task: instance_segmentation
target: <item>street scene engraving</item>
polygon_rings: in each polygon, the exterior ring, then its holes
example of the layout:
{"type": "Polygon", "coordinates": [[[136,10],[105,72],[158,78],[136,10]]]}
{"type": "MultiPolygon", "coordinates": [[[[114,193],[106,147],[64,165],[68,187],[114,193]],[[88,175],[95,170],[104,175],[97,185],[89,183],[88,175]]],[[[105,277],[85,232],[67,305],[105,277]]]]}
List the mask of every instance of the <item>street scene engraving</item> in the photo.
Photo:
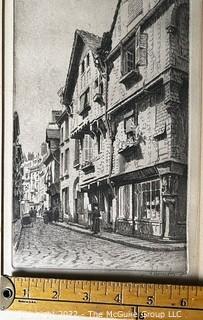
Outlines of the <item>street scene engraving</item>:
{"type": "MultiPolygon", "coordinates": [[[[13,264],[15,268],[57,268],[63,270],[119,270],[187,273],[187,176],[188,154],[189,30],[189,0],[130,0],[90,1],[86,7],[83,0],[60,7],[52,3],[48,11],[43,13],[48,23],[55,21],[48,32],[47,44],[40,53],[29,53],[37,67],[27,66],[26,81],[20,81],[19,77],[23,69],[24,57],[22,53],[38,43],[31,27],[25,31],[26,23],[22,24],[20,18],[30,17],[33,0],[15,3],[16,17],[16,49],[15,92],[13,120],[13,264]],[[66,30],[60,18],[69,19],[69,10],[79,11],[71,21],[73,32],[66,30]],[[106,25],[106,29],[90,17],[100,13],[95,9],[101,5],[104,11],[99,18],[106,25]],[[54,43],[58,37],[62,39],[63,47],[56,50],[54,43]],[[62,50],[69,52],[69,60],[62,59],[62,50]],[[27,86],[32,86],[31,97],[24,91],[27,86]],[[65,74],[64,78],[52,68],[61,69],[65,74]],[[84,13],[79,10],[80,4],[85,13],[81,23],[79,17],[84,13]],[[42,67],[44,60],[46,64],[46,73],[42,67]],[[49,58],[56,62],[49,66],[49,58]],[[67,31],[69,42],[64,40],[67,31]],[[65,18],[64,10],[68,10],[65,18]]],[[[43,28],[38,36],[44,39],[43,28]]]]}

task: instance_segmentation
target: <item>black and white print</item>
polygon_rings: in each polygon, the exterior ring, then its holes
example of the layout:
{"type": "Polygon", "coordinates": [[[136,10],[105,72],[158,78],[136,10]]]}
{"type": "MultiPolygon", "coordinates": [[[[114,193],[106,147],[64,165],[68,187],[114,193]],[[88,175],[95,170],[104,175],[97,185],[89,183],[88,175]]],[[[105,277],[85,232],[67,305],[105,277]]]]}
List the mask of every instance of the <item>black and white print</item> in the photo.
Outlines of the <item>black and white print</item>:
{"type": "Polygon", "coordinates": [[[15,268],[57,268],[63,270],[115,270],[187,273],[187,211],[189,108],[189,0],[76,0],[67,1],[46,0],[39,2],[35,0],[21,0],[15,2],[14,82],[15,82],[13,119],[13,264],[15,268]]]}

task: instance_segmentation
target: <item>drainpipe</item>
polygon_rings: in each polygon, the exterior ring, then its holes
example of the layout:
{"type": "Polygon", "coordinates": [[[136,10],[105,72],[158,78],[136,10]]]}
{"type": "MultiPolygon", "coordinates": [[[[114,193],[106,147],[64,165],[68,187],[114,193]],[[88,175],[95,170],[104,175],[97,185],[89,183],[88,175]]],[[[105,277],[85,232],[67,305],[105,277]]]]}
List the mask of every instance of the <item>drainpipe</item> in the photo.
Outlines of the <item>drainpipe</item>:
{"type": "Polygon", "coordinates": [[[116,196],[116,195],[113,187],[110,180],[112,172],[113,154],[113,140],[114,142],[112,131],[111,124],[108,117],[108,75],[108,65],[106,61],[105,62],[105,118],[107,125],[107,129],[108,135],[111,141],[110,148],[110,162],[109,171],[108,175],[107,182],[114,196],[115,198],[116,196]]]}

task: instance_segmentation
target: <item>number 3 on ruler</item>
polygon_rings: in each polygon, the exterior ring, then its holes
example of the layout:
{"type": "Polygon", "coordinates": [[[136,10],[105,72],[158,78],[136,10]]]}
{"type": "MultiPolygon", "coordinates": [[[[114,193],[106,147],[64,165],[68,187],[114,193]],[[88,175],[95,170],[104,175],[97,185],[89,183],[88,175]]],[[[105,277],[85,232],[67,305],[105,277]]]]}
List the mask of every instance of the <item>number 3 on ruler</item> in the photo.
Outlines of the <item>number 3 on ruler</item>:
{"type": "Polygon", "coordinates": [[[83,300],[85,301],[89,300],[89,296],[88,292],[84,292],[84,295],[83,300]]]}

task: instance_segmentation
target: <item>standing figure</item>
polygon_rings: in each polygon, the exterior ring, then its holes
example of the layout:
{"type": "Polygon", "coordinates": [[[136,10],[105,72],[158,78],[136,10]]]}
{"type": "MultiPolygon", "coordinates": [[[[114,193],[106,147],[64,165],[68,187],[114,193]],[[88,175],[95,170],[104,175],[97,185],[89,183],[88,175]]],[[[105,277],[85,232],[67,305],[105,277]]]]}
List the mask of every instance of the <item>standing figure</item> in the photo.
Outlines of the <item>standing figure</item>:
{"type": "Polygon", "coordinates": [[[57,207],[55,207],[54,218],[55,222],[59,221],[59,208],[57,207]]]}
{"type": "Polygon", "coordinates": [[[48,211],[49,223],[52,223],[53,219],[53,214],[52,209],[51,207],[48,211]]]}
{"type": "Polygon", "coordinates": [[[100,215],[101,217],[99,209],[98,204],[97,205],[96,203],[92,205],[92,209],[93,225],[93,233],[96,234],[100,232],[100,215]]]}
{"type": "Polygon", "coordinates": [[[49,220],[49,216],[48,218],[49,214],[49,212],[46,207],[45,210],[43,214],[43,219],[45,224],[48,224],[49,220]]]}
{"type": "Polygon", "coordinates": [[[37,214],[37,211],[35,206],[33,212],[33,219],[36,223],[37,214]]]}

